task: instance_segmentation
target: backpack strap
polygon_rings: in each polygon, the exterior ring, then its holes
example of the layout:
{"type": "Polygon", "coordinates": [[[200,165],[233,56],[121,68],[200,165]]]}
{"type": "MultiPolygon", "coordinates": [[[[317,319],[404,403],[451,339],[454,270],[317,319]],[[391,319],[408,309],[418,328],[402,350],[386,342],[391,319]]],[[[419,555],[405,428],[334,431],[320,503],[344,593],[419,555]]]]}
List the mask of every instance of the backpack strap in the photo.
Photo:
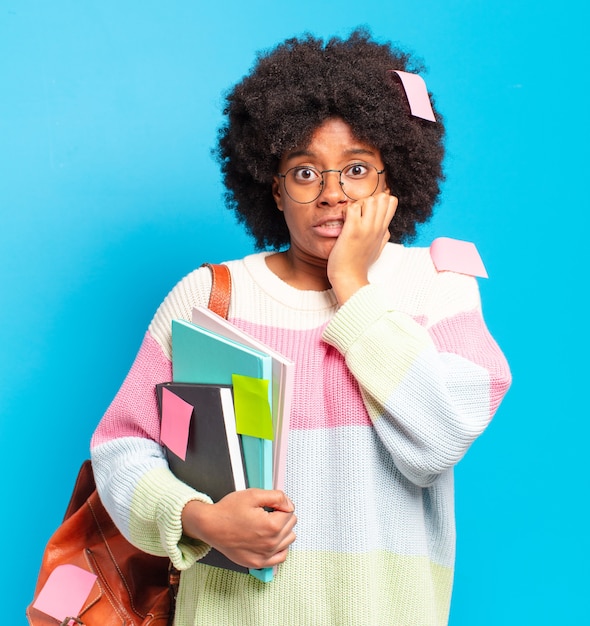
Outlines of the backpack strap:
{"type": "Polygon", "coordinates": [[[209,267],[212,273],[212,285],[208,308],[212,310],[222,317],[227,319],[231,295],[231,276],[228,266],[221,264],[216,264],[204,263],[203,266],[209,267]]]}

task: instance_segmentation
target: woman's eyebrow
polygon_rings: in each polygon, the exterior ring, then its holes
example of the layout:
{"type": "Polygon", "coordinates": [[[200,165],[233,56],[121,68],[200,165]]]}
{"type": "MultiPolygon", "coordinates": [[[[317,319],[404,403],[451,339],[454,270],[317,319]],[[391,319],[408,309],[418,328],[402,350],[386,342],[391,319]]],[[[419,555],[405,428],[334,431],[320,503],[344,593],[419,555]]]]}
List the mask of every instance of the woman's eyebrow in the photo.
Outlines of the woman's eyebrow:
{"type": "Polygon", "coordinates": [[[345,152],[346,155],[355,156],[376,156],[376,151],[365,148],[353,148],[346,151],[345,152]]]}
{"type": "Polygon", "coordinates": [[[298,149],[300,150],[295,150],[292,152],[288,153],[285,157],[286,160],[290,160],[296,158],[305,157],[309,157],[311,158],[315,156],[312,152],[306,149],[298,149]]]}

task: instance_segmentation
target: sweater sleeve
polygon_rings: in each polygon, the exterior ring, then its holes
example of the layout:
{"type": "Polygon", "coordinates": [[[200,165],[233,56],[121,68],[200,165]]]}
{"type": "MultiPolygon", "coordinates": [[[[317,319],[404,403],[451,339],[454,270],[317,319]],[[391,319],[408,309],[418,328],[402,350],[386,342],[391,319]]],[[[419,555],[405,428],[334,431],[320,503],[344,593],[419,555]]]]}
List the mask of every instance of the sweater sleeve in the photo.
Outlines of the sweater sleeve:
{"type": "Polygon", "coordinates": [[[123,535],[132,543],[146,552],[169,557],[177,569],[186,569],[210,550],[208,545],[183,536],[181,518],[183,508],[189,500],[211,501],[207,495],[197,492],[179,480],[170,472],[160,440],[160,425],[155,384],[172,380],[171,351],[171,319],[176,318],[190,319],[191,307],[206,301],[210,287],[209,273],[196,271],[180,282],[161,305],[151,323],[132,366],[119,391],[94,432],[91,443],[91,457],[98,491],[102,502],[123,535]]]}
{"type": "Polygon", "coordinates": [[[364,402],[376,430],[400,471],[417,486],[428,487],[443,472],[456,464],[486,427],[511,383],[511,375],[505,358],[488,331],[481,314],[476,280],[462,275],[450,280],[439,280],[429,296],[420,319],[395,309],[386,290],[377,285],[369,285],[359,290],[337,313],[324,332],[324,340],[340,351],[360,387],[364,402]]]}

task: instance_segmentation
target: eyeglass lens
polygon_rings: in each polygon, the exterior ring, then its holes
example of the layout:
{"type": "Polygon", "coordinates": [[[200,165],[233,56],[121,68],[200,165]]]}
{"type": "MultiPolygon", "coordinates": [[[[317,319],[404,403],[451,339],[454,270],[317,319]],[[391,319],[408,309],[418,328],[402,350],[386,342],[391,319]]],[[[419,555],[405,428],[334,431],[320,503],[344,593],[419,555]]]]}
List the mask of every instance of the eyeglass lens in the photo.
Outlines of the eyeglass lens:
{"type": "Polygon", "coordinates": [[[301,203],[307,203],[312,202],[319,197],[326,183],[325,178],[329,174],[339,175],[339,181],[343,192],[350,199],[355,200],[373,195],[378,185],[380,172],[372,165],[364,163],[354,163],[341,170],[329,170],[319,171],[313,167],[297,166],[290,169],[283,175],[286,191],[292,200],[301,203]]]}

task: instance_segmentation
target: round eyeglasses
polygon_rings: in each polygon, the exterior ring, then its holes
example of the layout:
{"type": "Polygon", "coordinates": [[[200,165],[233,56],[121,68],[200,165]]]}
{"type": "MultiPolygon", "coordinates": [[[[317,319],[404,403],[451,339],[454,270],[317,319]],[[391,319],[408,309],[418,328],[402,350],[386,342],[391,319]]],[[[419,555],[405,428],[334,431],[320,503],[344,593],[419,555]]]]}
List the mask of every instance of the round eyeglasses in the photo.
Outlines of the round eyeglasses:
{"type": "Polygon", "coordinates": [[[284,179],[286,193],[295,202],[304,204],[314,202],[321,194],[325,185],[325,173],[339,173],[339,183],[344,194],[351,200],[356,200],[373,195],[377,189],[380,175],[384,173],[385,169],[379,170],[373,165],[362,162],[355,162],[340,170],[330,169],[320,171],[310,166],[296,166],[289,169],[284,174],[278,173],[279,177],[284,179]]]}

